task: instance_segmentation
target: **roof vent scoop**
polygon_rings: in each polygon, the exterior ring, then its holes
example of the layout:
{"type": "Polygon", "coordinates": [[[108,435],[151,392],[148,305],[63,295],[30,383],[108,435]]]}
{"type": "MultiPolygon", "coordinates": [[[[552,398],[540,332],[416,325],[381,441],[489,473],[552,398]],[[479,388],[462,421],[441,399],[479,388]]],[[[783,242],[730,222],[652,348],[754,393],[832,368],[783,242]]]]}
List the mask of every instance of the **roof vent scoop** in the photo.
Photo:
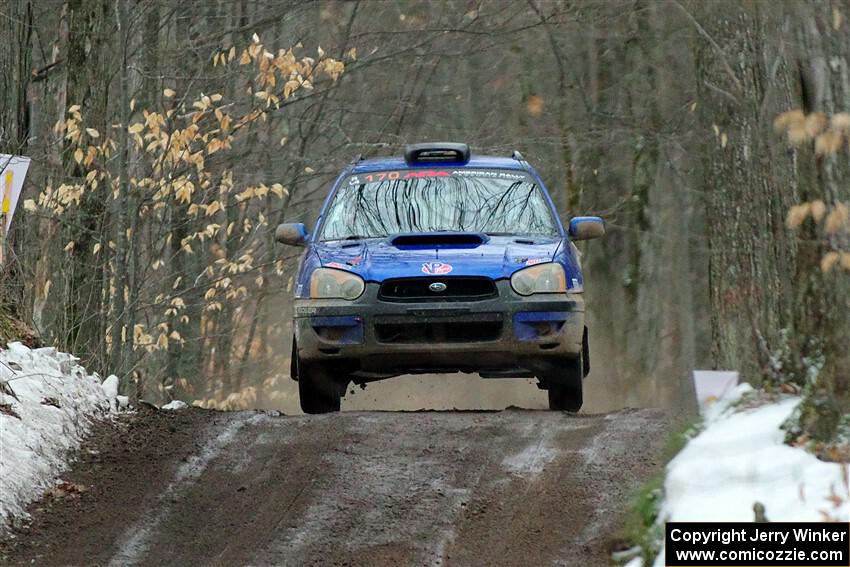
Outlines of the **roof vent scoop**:
{"type": "Polygon", "coordinates": [[[407,164],[451,163],[465,163],[469,161],[470,157],[469,145],[463,143],[441,142],[430,143],[410,144],[405,147],[404,156],[407,164]]]}

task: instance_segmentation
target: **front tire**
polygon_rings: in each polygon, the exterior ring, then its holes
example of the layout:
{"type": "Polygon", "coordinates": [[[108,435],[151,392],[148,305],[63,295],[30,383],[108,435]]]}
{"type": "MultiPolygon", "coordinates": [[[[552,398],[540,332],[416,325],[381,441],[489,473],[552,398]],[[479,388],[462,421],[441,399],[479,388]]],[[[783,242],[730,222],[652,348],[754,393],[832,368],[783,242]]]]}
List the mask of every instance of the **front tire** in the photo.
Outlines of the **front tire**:
{"type": "Polygon", "coordinates": [[[307,414],[317,414],[339,412],[341,407],[342,388],[333,378],[329,370],[325,365],[317,363],[307,364],[299,361],[298,368],[298,378],[300,405],[303,412],[307,414]]]}
{"type": "Polygon", "coordinates": [[[548,378],[544,377],[548,390],[549,409],[553,411],[561,411],[578,412],[583,404],[583,387],[582,380],[584,372],[583,356],[580,354],[574,357],[563,359],[563,364],[559,364],[557,369],[553,369],[551,374],[548,378]]]}

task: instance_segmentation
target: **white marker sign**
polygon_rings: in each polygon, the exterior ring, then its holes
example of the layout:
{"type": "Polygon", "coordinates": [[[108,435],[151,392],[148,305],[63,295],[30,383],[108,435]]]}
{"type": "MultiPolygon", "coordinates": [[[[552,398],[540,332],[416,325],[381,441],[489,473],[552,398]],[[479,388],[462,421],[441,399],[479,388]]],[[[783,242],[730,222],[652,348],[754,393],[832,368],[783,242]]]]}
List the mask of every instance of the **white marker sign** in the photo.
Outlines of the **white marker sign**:
{"type": "Polygon", "coordinates": [[[2,208],[0,212],[5,218],[5,231],[8,232],[15,209],[22,191],[24,180],[30,164],[30,158],[21,156],[16,156],[5,154],[0,154],[0,192],[2,192],[2,208]]]}
{"type": "Polygon", "coordinates": [[[716,371],[694,370],[693,375],[695,388],[701,413],[709,404],[721,398],[726,393],[735,387],[738,383],[739,376],[737,371],[716,371]]]}

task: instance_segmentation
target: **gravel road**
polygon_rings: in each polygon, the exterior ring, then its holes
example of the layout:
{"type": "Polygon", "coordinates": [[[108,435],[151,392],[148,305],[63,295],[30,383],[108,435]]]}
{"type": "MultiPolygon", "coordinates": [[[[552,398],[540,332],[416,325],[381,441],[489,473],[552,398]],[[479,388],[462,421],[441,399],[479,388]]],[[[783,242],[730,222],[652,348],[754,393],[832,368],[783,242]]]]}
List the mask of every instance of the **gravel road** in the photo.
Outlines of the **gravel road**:
{"type": "Polygon", "coordinates": [[[32,521],[0,543],[0,563],[48,565],[417,565],[607,565],[630,495],[642,480],[659,470],[661,446],[675,419],[658,410],[624,410],[608,414],[580,415],[510,409],[491,412],[345,412],[338,415],[289,417],[259,412],[222,413],[195,409],[170,412],[143,409],[112,422],[98,424],[64,479],[82,490],[48,496],[31,507],[32,521]]]}

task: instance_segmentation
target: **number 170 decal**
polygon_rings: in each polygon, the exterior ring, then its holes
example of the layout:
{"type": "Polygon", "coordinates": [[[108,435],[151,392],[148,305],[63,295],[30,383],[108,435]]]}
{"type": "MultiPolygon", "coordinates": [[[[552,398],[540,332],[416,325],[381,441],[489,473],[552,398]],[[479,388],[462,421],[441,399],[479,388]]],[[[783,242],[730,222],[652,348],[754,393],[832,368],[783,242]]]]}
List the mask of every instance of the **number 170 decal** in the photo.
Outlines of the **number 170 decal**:
{"type": "Polygon", "coordinates": [[[367,183],[382,182],[382,181],[393,180],[417,178],[438,177],[450,177],[449,171],[431,170],[424,170],[422,171],[407,171],[403,172],[397,171],[377,172],[363,176],[367,183]]]}

